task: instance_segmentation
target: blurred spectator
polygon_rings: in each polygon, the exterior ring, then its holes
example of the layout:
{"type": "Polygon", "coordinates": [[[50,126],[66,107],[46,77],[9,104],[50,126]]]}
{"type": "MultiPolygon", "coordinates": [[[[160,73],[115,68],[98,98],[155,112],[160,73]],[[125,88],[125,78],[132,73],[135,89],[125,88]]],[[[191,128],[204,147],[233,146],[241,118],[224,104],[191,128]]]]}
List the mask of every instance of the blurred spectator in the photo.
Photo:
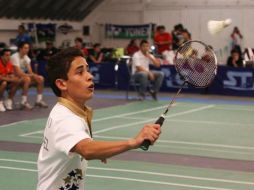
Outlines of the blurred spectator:
{"type": "Polygon", "coordinates": [[[137,39],[131,39],[125,50],[125,54],[131,56],[136,52],[139,50],[139,46],[137,44],[137,39]]]}
{"type": "Polygon", "coordinates": [[[179,48],[180,42],[181,42],[183,37],[182,36],[182,30],[184,29],[182,24],[178,24],[174,26],[174,30],[172,32],[172,40],[173,38],[172,44],[172,48],[173,50],[177,50],[179,48]]]}
{"type": "Polygon", "coordinates": [[[58,52],[58,50],[55,46],[54,48],[53,42],[48,40],[47,42],[46,40],[46,48],[42,50],[41,50],[40,54],[38,56],[38,60],[48,61],[50,57],[54,55],[54,54],[58,52]]]}
{"type": "Polygon", "coordinates": [[[0,51],[4,50],[7,46],[6,43],[2,42],[0,42],[0,51]]]}
{"type": "Polygon", "coordinates": [[[186,42],[190,40],[191,40],[191,34],[187,29],[183,29],[181,32],[182,36],[182,40],[180,44],[181,46],[181,44],[186,42]]]}
{"type": "Polygon", "coordinates": [[[213,52],[213,47],[211,45],[207,45],[207,48],[206,46],[205,51],[201,57],[201,59],[208,63],[211,61],[215,60],[213,58],[212,60],[210,59],[214,57],[212,56],[214,56],[212,50],[213,52]]]}
{"type": "Polygon", "coordinates": [[[141,100],[145,100],[145,94],[149,85],[150,81],[151,83],[151,89],[150,87],[149,92],[155,101],[156,99],[157,101],[157,93],[161,87],[164,76],[164,74],[162,71],[150,70],[149,68],[149,64],[152,64],[157,67],[160,67],[160,61],[153,56],[153,55],[149,53],[150,47],[149,41],[143,40],[140,43],[140,49],[138,52],[134,53],[132,61],[133,61],[132,66],[132,71],[134,80],[139,83],[139,95],[141,100]]]}
{"type": "Polygon", "coordinates": [[[58,50],[55,46],[54,48],[53,42],[48,40],[47,42],[46,40],[46,48],[41,50],[40,51],[37,57],[36,64],[34,64],[34,72],[38,74],[43,76],[45,80],[44,82],[46,86],[47,84],[48,86],[48,80],[47,82],[48,77],[47,70],[46,70],[48,62],[48,61],[51,57],[52,56],[58,52],[58,50]]]}
{"type": "Polygon", "coordinates": [[[0,66],[0,112],[3,112],[7,110],[12,110],[13,108],[13,99],[16,92],[16,90],[19,85],[21,81],[21,79],[14,74],[14,69],[12,64],[10,60],[11,54],[11,50],[7,49],[3,49],[1,53],[0,66]],[[3,104],[3,97],[4,93],[8,86],[9,90],[8,97],[3,104]]]}
{"type": "Polygon", "coordinates": [[[172,35],[165,31],[165,27],[163,26],[158,26],[156,29],[156,33],[154,39],[154,41],[157,47],[157,50],[158,54],[162,55],[164,61],[163,64],[173,64],[174,53],[172,49],[171,51],[172,39],[172,35]]]}
{"type": "Polygon", "coordinates": [[[18,34],[15,40],[15,44],[18,46],[20,43],[25,42],[29,44],[30,46],[32,43],[32,39],[30,35],[26,32],[24,25],[20,25],[18,28],[18,34]]]}
{"type": "Polygon", "coordinates": [[[158,54],[160,54],[161,55],[164,51],[168,50],[167,51],[171,50],[172,41],[172,37],[171,34],[165,31],[165,27],[161,25],[156,28],[156,33],[154,37],[154,42],[157,47],[158,54]]]}
{"type": "Polygon", "coordinates": [[[43,101],[43,93],[44,81],[44,77],[41,76],[36,74],[32,71],[31,64],[31,60],[28,56],[29,48],[30,47],[28,43],[24,42],[18,45],[18,52],[14,53],[11,57],[11,60],[14,66],[14,68],[18,76],[21,77],[24,83],[21,102],[21,108],[26,109],[32,109],[32,107],[28,102],[28,92],[30,84],[35,83],[37,87],[37,96],[35,104],[35,106],[47,108],[47,104],[43,101]]]}
{"type": "Polygon", "coordinates": [[[88,52],[87,47],[86,49],[83,45],[83,41],[82,38],[78,37],[76,37],[74,41],[75,43],[75,47],[81,50],[83,53],[86,59],[88,56],[88,52]]]}
{"type": "Polygon", "coordinates": [[[93,49],[92,49],[90,53],[89,51],[89,60],[93,62],[94,63],[99,64],[103,61],[104,57],[103,53],[101,51],[101,45],[98,43],[97,43],[93,45],[93,49]]]}
{"type": "Polygon", "coordinates": [[[227,61],[227,66],[234,67],[243,67],[243,61],[239,52],[237,49],[233,49],[232,51],[231,49],[231,57],[230,55],[227,61]]]}
{"type": "Polygon", "coordinates": [[[232,45],[232,49],[233,49],[237,50],[240,54],[241,56],[242,52],[241,44],[243,37],[239,29],[237,28],[239,27],[234,27],[232,34],[231,32],[232,45]]]}

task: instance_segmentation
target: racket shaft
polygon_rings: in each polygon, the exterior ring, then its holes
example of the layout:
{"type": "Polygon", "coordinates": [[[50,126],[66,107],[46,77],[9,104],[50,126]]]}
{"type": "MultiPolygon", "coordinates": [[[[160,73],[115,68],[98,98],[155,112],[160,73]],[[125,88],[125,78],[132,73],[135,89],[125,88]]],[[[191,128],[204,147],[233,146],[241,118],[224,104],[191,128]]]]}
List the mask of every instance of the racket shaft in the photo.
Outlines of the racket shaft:
{"type": "MultiPolygon", "coordinates": [[[[146,151],[150,148],[149,147],[151,144],[150,140],[146,139],[147,140],[144,140],[140,147],[142,150],[146,151]]],[[[160,124],[158,125],[162,126],[165,119],[164,115],[162,115],[156,120],[155,124],[160,124]]]]}

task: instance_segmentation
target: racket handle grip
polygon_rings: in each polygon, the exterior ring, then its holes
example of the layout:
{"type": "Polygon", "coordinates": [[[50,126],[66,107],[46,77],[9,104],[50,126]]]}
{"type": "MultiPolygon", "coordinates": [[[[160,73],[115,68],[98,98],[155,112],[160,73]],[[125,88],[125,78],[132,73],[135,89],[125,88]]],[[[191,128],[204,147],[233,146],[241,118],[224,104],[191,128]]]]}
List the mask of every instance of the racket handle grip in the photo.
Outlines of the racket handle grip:
{"type": "MultiPolygon", "coordinates": [[[[151,142],[147,139],[145,140],[144,140],[140,147],[142,150],[147,151],[148,150],[150,145],[151,145],[151,142]]],[[[165,119],[164,115],[162,115],[156,120],[155,124],[160,124],[158,125],[162,126],[165,119]]]]}
{"type": "Polygon", "coordinates": [[[159,124],[161,127],[163,124],[165,119],[164,115],[162,115],[156,120],[155,124],[159,124]]]}
{"type": "Polygon", "coordinates": [[[150,140],[146,139],[147,140],[144,140],[140,147],[142,150],[146,151],[150,148],[149,147],[151,144],[150,140]]]}

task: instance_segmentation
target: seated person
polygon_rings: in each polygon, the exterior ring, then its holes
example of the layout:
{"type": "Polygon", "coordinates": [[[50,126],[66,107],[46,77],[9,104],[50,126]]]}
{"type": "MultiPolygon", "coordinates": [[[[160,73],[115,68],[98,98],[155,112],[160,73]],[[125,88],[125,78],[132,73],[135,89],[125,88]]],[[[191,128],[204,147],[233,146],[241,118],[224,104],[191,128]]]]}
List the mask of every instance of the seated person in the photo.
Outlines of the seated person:
{"type": "Polygon", "coordinates": [[[140,43],[140,49],[138,52],[134,53],[132,61],[132,71],[134,79],[134,80],[140,84],[139,91],[139,95],[142,101],[143,100],[145,99],[145,93],[148,87],[150,82],[151,82],[152,86],[149,90],[149,92],[152,96],[154,100],[157,100],[157,93],[159,90],[162,84],[164,76],[164,73],[160,71],[153,71],[149,69],[149,64],[151,63],[157,67],[160,67],[160,61],[153,56],[153,55],[149,53],[150,46],[148,41],[143,39],[140,43]]]}
{"type": "Polygon", "coordinates": [[[17,45],[17,47],[20,43],[24,43],[25,42],[30,44],[31,46],[32,42],[32,38],[31,37],[27,32],[24,25],[19,25],[18,30],[18,35],[16,37],[15,41],[15,45],[17,45]]]}
{"type": "Polygon", "coordinates": [[[181,42],[182,43],[184,43],[191,40],[191,33],[186,29],[184,29],[180,32],[182,32],[182,36],[183,38],[181,42]]]}
{"type": "Polygon", "coordinates": [[[12,63],[10,62],[11,50],[7,49],[3,49],[1,53],[0,64],[0,112],[3,112],[7,110],[11,110],[13,109],[12,105],[13,103],[13,99],[16,92],[16,90],[19,85],[21,81],[22,80],[18,77],[14,75],[14,69],[12,63]],[[5,91],[8,86],[9,88],[8,98],[3,102],[3,96],[5,91]]]}
{"type": "Polygon", "coordinates": [[[83,42],[82,38],[78,37],[76,37],[74,41],[75,42],[75,46],[73,46],[81,50],[85,57],[86,59],[88,56],[88,52],[87,48],[83,47],[83,42]]]}
{"type": "Polygon", "coordinates": [[[177,50],[178,49],[180,45],[180,41],[181,41],[183,37],[182,35],[182,31],[184,28],[182,24],[180,23],[176,25],[175,24],[173,31],[171,32],[172,36],[172,48],[173,50],[177,50]]]}
{"type": "Polygon", "coordinates": [[[170,51],[171,49],[172,41],[172,37],[170,33],[166,32],[165,27],[166,26],[161,25],[156,28],[156,32],[154,38],[154,42],[157,47],[158,54],[163,55],[161,54],[165,51],[170,51]]]}
{"type": "Polygon", "coordinates": [[[35,83],[37,87],[37,98],[35,104],[35,106],[46,108],[48,107],[46,103],[43,100],[44,77],[36,74],[32,71],[31,64],[31,60],[28,56],[29,49],[30,45],[25,42],[18,45],[18,52],[14,53],[11,57],[11,60],[14,66],[15,71],[19,77],[21,77],[24,83],[23,88],[21,104],[21,108],[32,109],[32,107],[28,102],[28,93],[29,87],[31,83],[35,83]]]}
{"type": "Polygon", "coordinates": [[[53,42],[48,40],[47,42],[46,40],[46,48],[42,50],[41,51],[39,55],[38,54],[38,59],[42,61],[46,61],[47,62],[51,56],[52,56],[58,52],[58,50],[55,46],[54,48],[53,42]]]}
{"type": "Polygon", "coordinates": [[[228,57],[227,64],[227,66],[234,67],[243,67],[243,61],[240,54],[238,50],[234,49],[232,50],[231,51],[231,55],[232,56],[228,57]]]}
{"type": "Polygon", "coordinates": [[[93,48],[91,52],[89,52],[89,59],[87,60],[91,61],[96,64],[99,64],[103,61],[104,57],[103,53],[101,51],[101,45],[98,43],[97,43],[93,45],[93,48]]]}
{"type": "Polygon", "coordinates": [[[133,56],[133,54],[139,50],[139,46],[137,44],[137,39],[132,39],[127,46],[125,50],[125,54],[129,56],[133,56]]]}

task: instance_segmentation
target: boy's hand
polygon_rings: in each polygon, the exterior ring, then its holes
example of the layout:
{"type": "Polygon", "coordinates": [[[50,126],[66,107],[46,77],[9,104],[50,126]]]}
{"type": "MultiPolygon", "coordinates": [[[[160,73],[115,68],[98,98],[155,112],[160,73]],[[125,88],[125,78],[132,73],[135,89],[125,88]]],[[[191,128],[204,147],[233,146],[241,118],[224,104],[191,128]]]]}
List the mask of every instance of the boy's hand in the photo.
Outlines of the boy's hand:
{"type": "Polygon", "coordinates": [[[161,132],[161,128],[159,124],[146,124],[139,133],[134,139],[130,139],[129,142],[132,148],[136,148],[140,147],[140,146],[143,142],[143,141],[147,139],[148,140],[152,143],[150,144],[154,144],[157,139],[158,139],[161,132]]]}

